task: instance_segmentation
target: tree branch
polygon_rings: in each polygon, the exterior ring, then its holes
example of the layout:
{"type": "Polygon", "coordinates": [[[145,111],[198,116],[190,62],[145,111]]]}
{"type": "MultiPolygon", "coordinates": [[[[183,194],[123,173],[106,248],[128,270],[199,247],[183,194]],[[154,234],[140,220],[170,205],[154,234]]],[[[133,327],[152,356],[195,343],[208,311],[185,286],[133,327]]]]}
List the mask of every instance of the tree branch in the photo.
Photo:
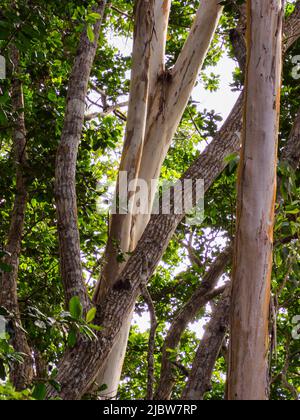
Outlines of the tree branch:
{"type": "MultiPolygon", "coordinates": [[[[173,69],[162,72],[157,79],[155,87],[149,98],[149,108],[144,146],[139,177],[152,186],[149,193],[148,202],[150,209],[154,201],[155,191],[153,180],[157,181],[160,175],[161,168],[185,109],[191,94],[200,70],[203,64],[222,11],[222,7],[218,4],[217,0],[203,0],[200,5],[194,23],[187,41],[173,69]],[[154,158],[153,151],[156,151],[154,158]]],[[[131,231],[132,243],[132,248],[134,249],[144,230],[149,220],[150,214],[145,214],[133,219],[131,231]]]]}
{"type": "Polygon", "coordinates": [[[182,395],[182,399],[187,400],[203,400],[205,393],[211,389],[211,379],[214,367],[222,346],[229,324],[230,300],[230,294],[231,286],[229,285],[226,289],[223,296],[219,302],[205,330],[205,333],[198,348],[187,384],[182,395]]]}
{"type": "Polygon", "coordinates": [[[298,0],[297,0],[294,11],[285,22],[284,25],[284,30],[283,51],[285,52],[299,39],[300,33],[300,1],[298,0]]]}
{"type": "Polygon", "coordinates": [[[168,25],[171,4],[171,0],[155,0],[154,15],[155,16],[154,21],[155,21],[154,32],[151,42],[150,74],[149,89],[150,101],[151,105],[151,96],[156,90],[156,86],[158,81],[158,77],[165,71],[165,58],[166,44],[168,25]]]}
{"type": "MultiPolygon", "coordinates": [[[[62,385],[61,397],[67,399],[78,399],[89,389],[96,379],[98,371],[108,360],[113,345],[116,341],[123,325],[123,321],[131,311],[140,293],[141,273],[147,271],[149,280],[183,216],[184,215],[153,215],[135,251],[127,263],[117,283],[118,287],[111,290],[99,308],[96,322],[104,328],[98,335],[98,341],[90,343],[79,341],[74,349],[66,353],[60,365],[57,379],[62,385]]],[[[211,143],[190,168],[182,178],[195,179],[204,179],[206,191],[227,165],[225,159],[228,155],[240,151],[240,137],[243,99],[243,94],[241,94],[229,117],[211,143]]],[[[56,391],[50,391],[48,397],[56,396],[56,391]]]]}
{"type": "Polygon", "coordinates": [[[281,159],[289,164],[295,171],[299,168],[300,162],[300,109],[299,109],[292,128],[291,132],[287,141],[286,145],[283,150],[281,159]]]}
{"type": "Polygon", "coordinates": [[[103,117],[108,115],[121,108],[127,107],[129,103],[128,101],[124,102],[121,102],[114,105],[109,106],[102,111],[104,112],[97,112],[85,115],[84,119],[86,122],[94,119],[103,117]]]}
{"type": "MultiPolygon", "coordinates": [[[[139,172],[143,149],[147,117],[150,76],[151,46],[152,40],[154,36],[155,21],[154,8],[155,4],[154,0],[146,0],[148,1],[137,0],[135,4],[135,21],[132,70],[131,79],[130,95],[124,144],[119,172],[126,172],[127,180],[126,184],[136,182],[139,172]]],[[[119,247],[122,253],[127,253],[130,249],[130,234],[132,215],[131,208],[126,214],[118,209],[117,214],[112,215],[109,236],[105,254],[106,263],[103,270],[101,278],[96,288],[94,299],[95,303],[100,304],[105,297],[108,291],[113,285],[124,264],[119,264],[117,256],[119,247]]],[[[116,195],[127,193],[127,189],[120,186],[121,181],[119,176],[116,195]]],[[[121,199],[122,202],[127,202],[126,198],[121,199]]]]}
{"type": "Polygon", "coordinates": [[[194,86],[200,70],[206,57],[210,45],[219,21],[223,8],[218,0],[202,0],[196,15],[196,17],[186,42],[172,70],[172,83],[168,97],[168,102],[166,106],[169,113],[172,113],[180,118],[190,96],[191,91],[194,86]]]}
{"type": "Polygon", "coordinates": [[[223,253],[219,255],[205,275],[202,282],[190,299],[183,307],[174,319],[169,330],[163,346],[162,358],[161,375],[155,397],[158,400],[166,400],[170,399],[171,394],[174,383],[174,379],[172,371],[172,364],[169,353],[169,349],[175,350],[179,343],[182,335],[189,323],[193,321],[199,311],[204,305],[224,291],[224,288],[215,290],[216,285],[232,257],[232,247],[228,247],[223,253]]]}

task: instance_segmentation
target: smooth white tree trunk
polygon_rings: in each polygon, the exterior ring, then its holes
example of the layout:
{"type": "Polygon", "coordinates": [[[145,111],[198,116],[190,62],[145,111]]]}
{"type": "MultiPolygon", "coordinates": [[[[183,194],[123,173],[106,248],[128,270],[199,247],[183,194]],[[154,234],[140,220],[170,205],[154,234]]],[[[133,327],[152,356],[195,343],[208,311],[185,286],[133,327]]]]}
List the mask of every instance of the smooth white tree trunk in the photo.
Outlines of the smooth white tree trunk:
{"type": "MultiPolygon", "coordinates": [[[[120,170],[128,171],[130,180],[138,177],[146,181],[150,187],[152,180],[158,180],[165,157],[169,149],[174,135],[177,129],[206,56],[222,12],[222,7],[217,0],[202,0],[190,33],[177,62],[171,72],[165,71],[165,51],[171,0],[156,0],[154,5],[154,26],[155,30],[151,39],[149,52],[149,63],[140,59],[140,46],[145,40],[147,36],[147,28],[139,31],[141,38],[135,38],[133,53],[133,64],[131,98],[128,114],[127,132],[120,170]],[[142,100],[146,90],[137,86],[139,77],[144,81],[146,67],[148,72],[148,91],[146,107],[142,100]],[[133,130],[136,137],[128,137],[133,130]],[[135,58],[139,65],[135,65],[135,58]],[[138,118],[139,124],[135,125],[138,118]]],[[[117,240],[121,252],[125,253],[135,249],[149,221],[150,214],[129,215],[117,215],[112,218],[111,233],[106,254],[106,264],[102,278],[97,288],[95,299],[99,305],[107,292],[112,286],[125,265],[117,263],[115,244],[117,240]]],[[[98,379],[98,385],[106,384],[107,388],[104,395],[115,396],[121,374],[133,312],[133,307],[125,320],[117,344],[113,349],[107,363],[98,379]]],[[[154,190],[148,197],[148,209],[152,207],[154,196],[154,190]]],[[[136,15],[136,32],[142,22],[142,18],[136,15]]]]}
{"type": "Polygon", "coordinates": [[[274,214],[276,194],[277,151],[279,115],[280,108],[283,4],[281,0],[248,0],[248,18],[247,41],[248,53],[245,95],[243,144],[240,163],[238,189],[237,228],[233,272],[231,327],[230,362],[228,380],[228,400],[267,400],[269,387],[268,380],[269,317],[272,263],[274,214]]]}
{"type": "MultiPolygon", "coordinates": [[[[165,52],[156,45],[158,38],[164,46],[164,41],[156,34],[159,29],[164,34],[165,30],[158,6],[161,2],[157,0],[138,0],[135,5],[135,25],[133,51],[133,61],[131,79],[130,97],[124,146],[119,171],[126,174],[126,183],[136,185],[136,179],[138,178],[143,150],[148,108],[150,85],[154,83],[155,75],[158,65],[158,58],[165,52]],[[155,25],[157,20],[160,22],[159,28],[155,25]]],[[[119,207],[118,214],[112,215],[109,238],[106,253],[106,262],[101,279],[97,287],[94,298],[95,303],[100,305],[115,282],[123,268],[127,253],[131,250],[131,245],[133,241],[131,237],[132,209],[127,207],[127,201],[124,213],[119,207]],[[124,262],[120,263],[118,259],[118,253],[123,254],[124,262]]],[[[133,312],[133,310],[124,318],[123,327],[107,361],[100,373],[97,381],[98,385],[107,385],[101,397],[110,399],[116,396],[124,361],[133,312]]],[[[128,194],[128,186],[124,187],[119,176],[116,194],[120,196],[119,192],[128,194]]],[[[120,202],[120,207],[124,204],[120,202]]]]}

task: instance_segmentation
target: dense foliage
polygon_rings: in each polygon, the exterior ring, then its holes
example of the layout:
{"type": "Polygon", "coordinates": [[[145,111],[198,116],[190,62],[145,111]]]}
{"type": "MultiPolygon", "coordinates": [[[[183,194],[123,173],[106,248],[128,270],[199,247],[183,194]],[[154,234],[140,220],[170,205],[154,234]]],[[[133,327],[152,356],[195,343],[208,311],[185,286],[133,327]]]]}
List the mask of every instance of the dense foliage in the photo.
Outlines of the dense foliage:
{"type": "MultiPolygon", "coordinates": [[[[57,364],[66,347],[73,345],[78,330],[94,340],[93,312],[83,319],[79,302],[74,301],[66,308],[60,279],[53,185],[56,153],[61,134],[65,109],[66,88],[80,34],[85,24],[93,25],[95,19],[92,8],[95,1],[17,0],[12,8],[10,0],[3,0],[0,15],[0,54],[6,58],[8,77],[0,83],[0,273],[11,269],[2,262],[15,194],[15,168],[12,150],[12,127],[15,116],[11,109],[10,46],[14,42],[21,54],[21,72],[18,76],[23,82],[27,136],[28,165],[26,175],[29,194],[19,271],[18,294],[23,326],[34,352],[37,377],[31,387],[18,394],[8,380],[11,363],[22,363],[22,354],[16,353],[10,344],[10,329],[0,336],[0,399],[44,399],[47,384],[60,389],[55,379],[57,364]]],[[[107,8],[86,104],[88,113],[97,111],[103,115],[85,123],[77,167],[77,188],[82,257],[85,279],[91,295],[103,265],[103,253],[107,238],[108,215],[97,212],[97,202],[103,191],[101,181],[116,179],[124,135],[126,107],[106,114],[106,108],[126,100],[128,96],[131,58],[123,46],[131,44],[133,25],[133,1],[116,0],[107,8]],[[100,91],[105,93],[105,103],[101,102],[100,91]]],[[[182,222],[151,282],[150,290],[159,324],[155,344],[155,377],[160,375],[161,349],[170,323],[177,312],[191,296],[211,264],[223,248],[233,240],[235,225],[236,178],[238,155],[227,157],[230,163],[205,196],[205,219],[201,226],[191,228],[182,222]]],[[[296,316],[300,315],[300,267],[299,263],[300,203],[299,172],[294,172],[281,160],[278,171],[279,187],[276,216],[274,266],[272,283],[273,299],[278,310],[270,328],[273,336],[271,362],[272,399],[282,400],[293,399],[300,394],[299,341],[296,316]]],[[[223,116],[210,109],[201,109],[196,101],[191,98],[164,165],[162,179],[176,179],[187,169],[220,127],[223,116]]],[[[146,396],[147,373],[148,330],[144,328],[149,308],[141,297],[136,307],[135,323],[132,327],[119,395],[120,399],[142,399],[146,396]]],[[[234,57],[229,38],[230,29],[236,27],[237,10],[230,2],[218,29],[196,89],[203,87],[210,92],[219,90],[219,76],[213,69],[223,57],[234,57]]],[[[199,312],[196,322],[184,333],[176,354],[176,383],[173,398],[180,396],[205,324],[210,318],[217,299],[199,312]]],[[[299,108],[299,82],[292,77],[292,57],[298,54],[300,45],[298,41],[285,57],[280,128],[280,154],[284,147],[299,108]]],[[[167,50],[168,65],[172,66],[186,38],[199,0],[173,1],[167,50]]],[[[227,346],[225,342],[214,371],[211,391],[206,395],[206,399],[223,399],[227,365],[227,346]]],[[[237,65],[233,76],[232,91],[241,90],[242,77],[237,65]]],[[[9,320],[10,315],[1,309],[0,315],[9,320]]],[[[227,280],[231,271],[230,265],[222,280],[227,280]]],[[[288,3],[287,14],[292,12],[294,6],[288,3]]]]}

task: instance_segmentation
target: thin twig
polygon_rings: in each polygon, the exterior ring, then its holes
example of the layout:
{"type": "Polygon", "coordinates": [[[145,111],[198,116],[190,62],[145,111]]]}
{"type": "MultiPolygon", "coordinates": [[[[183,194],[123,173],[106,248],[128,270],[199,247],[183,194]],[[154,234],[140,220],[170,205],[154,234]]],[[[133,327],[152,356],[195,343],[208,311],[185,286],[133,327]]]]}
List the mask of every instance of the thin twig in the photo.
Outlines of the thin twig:
{"type": "Polygon", "coordinates": [[[124,16],[131,20],[133,20],[133,16],[131,16],[125,12],[121,10],[114,6],[111,6],[111,9],[124,16]]]}
{"type": "Polygon", "coordinates": [[[90,121],[96,118],[100,118],[110,114],[116,111],[120,108],[123,108],[128,106],[128,101],[124,102],[122,102],[118,104],[107,107],[103,112],[98,112],[85,115],[85,121],[90,121]]]}

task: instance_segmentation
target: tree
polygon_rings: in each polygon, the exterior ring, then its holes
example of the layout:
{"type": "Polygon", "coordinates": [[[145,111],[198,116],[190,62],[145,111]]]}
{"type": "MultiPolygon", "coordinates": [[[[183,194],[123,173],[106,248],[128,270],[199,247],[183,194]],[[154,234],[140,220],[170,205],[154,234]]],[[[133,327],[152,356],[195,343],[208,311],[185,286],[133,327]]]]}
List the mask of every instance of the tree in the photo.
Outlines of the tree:
{"type": "MultiPolygon", "coordinates": [[[[152,21],[145,35],[139,12],[143,17],[148,2],[138,2],[136,6],[136,32],[140,34],[141,40],[136,39],[133,51],[133,66],[131,100],[129,104],[129,117],[127,123],[127,136],[124,146],[120,170],[128,172],[128,182],[138,178],[145,180],[150,187],[151,181],[158,180],[162,165],[186,106],[209,47],[210,43],[219,20],[222,7],[218,5],[217,1],[212,2],[204,1],[200,4],[191,32],[171,72],[165,68],[165,49],[171,0],[150,2],[150,10],[146,14],[147,18],[152,17],[152,21]],[[144,56],[147,68],[140,66],[141,59],[137,50],[148,41],[150,51],[146,54],[140,50],[140,55],[144,56]],[[149,79],[146,93],[136,80],[144,77],[147,72],[149,79]],[[143,103],[145,95],[147,99],[144,108],[140,106],[139,101],[143,103]],[[137,128],[137,119],[141,125],[141,132],[137,128]],[[138,109],[145,112],[139,116],[138,109]],[[133,114],[133,122],[130,118],[131,110],[133,114]],[[137,67],[135,75],[135,58],[137,63],[137,67]]],[[[149,220],[149,215],[141,214],[135,217],[118,215],[112,217],[110,235],[106,252],[106,262],[101,280],[96,291],[94,302],[100,306],[105,296],[117,280],[122,268],[118,263],[117,252],[124,254],[134,250],[146,227],[149,220]]],[[[133,307],[129,314],[125,316],[124,326],[116,348],[117,355],[113,353],[108,362],[109,368],[109,374],[98,379],[109,386],[105,393],[115,392],[119,382],[132,315],[133,307]],[[111,372],[111,366],[115,366],[116,372],[111,372]]],[[[154,196],[150,196],[148,206],[152,207],[154,196]]]]}
{"type": "Polygon", "coordinates": [[[281,83],[282,27],[283,8],[281,2],[264,2],[248,1],[248,24],[247,28],[248,52],[245,93],[243,144],[241,155],[238,186],[237,226],[235,245],[232,299],[230,362],[228,384],[228,399],[233,400],[262,400],[268,398],[268,379],[269,318],[271,283],[273,236],[274,218],[276,194],[276,176],[281,83]]]}
{"type": "MultiPolygon", "coordinates": [[[[0,399],[41,399],[59,396],[64,399],[115,397],[122,372],[117,399],[173,398],[223,399],[228,361],[229,317],[230,309],[227,283],[232,275],[231,252],[235,229],[236,177],[243,121],[245,66],[245,5],[240,2],[183,1],[119,1],[107,7],[103,1],[73,1],[66,3],[20,0],[3,2],[0,18],[0,53],[6,57],[8,78],[1,82],[0,111],[0,237],[1,302],[0,307],[0,378],[0,399]],[[118,193],[124,169],[135,185],[137,176],[145,180],[204,179],[206,195],[205,219],[201,226],[188,226],[185,214],[151,215],[98,214],[97,201],[106,189],[101,180],[116,179],[118,193]],[[216,112],[200,108],[194,97],[200,83],[209,92],[218,90],[218,76],[212,67],[227,55],[238,62],[231,89],[242,92],[224,124],[216,112]],[[130,320],[149,313],[150,329],[144,332],[130,320]],[[126,38],[133,41],[132,56],[118,47],[126,38]],[[15,153],[16,135],[21,123],[20,144],[21,161],[15,153]],[[12,74],[10,55],[13,47],[19,56],[12,74]],[[197,336],[190,324],[197,320],[197,336]],[[8,321],[3,335],[3,318],[8,321]],[[15,391],[8,378],[13,382],[19,392],[15,391]]],[[[297,54],[300,16],[299,2],[288,3],[285,10],[283,46],[284,54],[278,176],[279,188],[276,210],[270,327],[269,369],[270,399],[296,399],[299,382],[297,362],[298,347],[296,317],[299,313],[298,214],[299,177],[298,128],[299,102],[298,83],[292,76],[293,56],[297,54]]],[[[131,203],[138,205],[138,192],[131,203]]],[[[152,205],[153,197],[150,193],[147,205],[152,205]]]]}
{"type": "Polygon", "coordinates": [[[20,367],[14,362],[11,375],[14,385],[17,390],[21,390],[31,383],[33,376],[33,364],[27,339],[22,327],[20,312],[18,304],[17,283],[22,238],[25,219],[25,214],[28,194],[26,184],[26,170],[27,162],[25,117],[23,109],[24,107],[24,102],[22,82],[18,80],[17,75],[20,70],[20,61],[19,52],[15,45],[11,46],[11,57],[13,76],[11,93],[14,122],[13,133],[13,146],[15,158],[16,174],[16,193],[4,257],[3,261],[4,267],[1,284],[0,302],[0,306],[5,306],[6,311],[12,315],[12,327],[14,331],[12,342],[14,349],[18,352],[23,353],[25,357],[24,362],[20,367]]]}

